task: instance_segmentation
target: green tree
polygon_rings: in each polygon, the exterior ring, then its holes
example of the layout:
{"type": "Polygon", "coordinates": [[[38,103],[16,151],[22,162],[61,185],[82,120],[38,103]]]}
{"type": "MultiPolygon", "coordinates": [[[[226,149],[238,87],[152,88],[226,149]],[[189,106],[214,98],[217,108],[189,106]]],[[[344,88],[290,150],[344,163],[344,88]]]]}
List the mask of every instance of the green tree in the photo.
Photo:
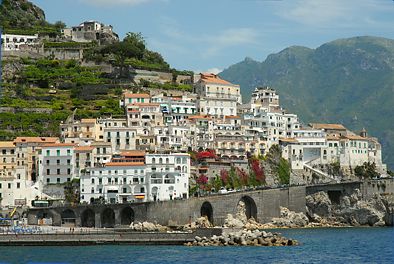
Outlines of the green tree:
{"type": "Polygon", "coordinates": [[[378,177],[380,176],[380,172],[379,174],[376,169],[376,165],[373,161],[373,163],[368,162],[364,162],[364,164],[360,166],[356,166],[354,170],[355,175],[361,179],[369,179],[373,178],[378,177]]]}
{"type": "Polygon", "coordinates": [[[290,165],[288,161],[283,158],[280,158],[277,171],[278,173],[278,177],[280,184],[284,184],[288,185],[290,182],[290,165]]]}

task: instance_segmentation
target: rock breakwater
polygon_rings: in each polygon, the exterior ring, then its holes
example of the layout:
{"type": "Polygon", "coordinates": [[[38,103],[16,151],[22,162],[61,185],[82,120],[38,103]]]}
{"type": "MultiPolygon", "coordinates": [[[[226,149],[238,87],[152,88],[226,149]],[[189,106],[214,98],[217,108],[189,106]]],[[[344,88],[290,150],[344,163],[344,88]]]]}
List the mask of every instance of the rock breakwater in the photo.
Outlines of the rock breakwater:
{"type": "Polygon", "coordinates": [[[274,233],[256,230],[252,231],[250,230],[241,230],[233,232],[226,232],[219,236],[213,236],[209,238],[196,236],[193,242],[189,242],[184,245],[191,246],[294,246],[299,244],[297,240],[289,239],[283,237],[278,233],[274,233]]]}

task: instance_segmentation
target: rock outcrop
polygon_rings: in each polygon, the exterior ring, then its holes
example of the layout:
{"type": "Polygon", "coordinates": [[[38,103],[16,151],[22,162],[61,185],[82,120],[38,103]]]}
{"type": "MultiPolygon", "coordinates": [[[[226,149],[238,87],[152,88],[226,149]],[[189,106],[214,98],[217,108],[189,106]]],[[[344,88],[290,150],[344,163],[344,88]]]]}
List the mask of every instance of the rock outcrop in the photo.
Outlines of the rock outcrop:
{"type": "Polygon", "coordinates": [[[141,222],[133,223],[133,221],[130,225],[130,228],[133,230],[143,232],[163,232],[168,231],[168,227],[153,223],[149,222],[145,222],[139,223],[141,222]]]}
{"type": "Polygon", "coordinates": [[[212,226],[213,225],[209,222],[208,217],[204,216],[198,218],[193,222],[189,224],[184,225],[183,228],[185,230],[201,228],[211,228],[212,226]]]}
{"type": "Polygon", "coordinates": [[[307,213],[311,222],[316,223],[321,223],[338,225],[349,225],[356,226],[360,225],[379,226],[384,226],[387,218],[388,210],[385,200],[381,196],[377,195],[367,200],[363,200],[360,190],[356,189],[352,194],[341,196],[339,205],[331,202],[326,192],[319,192],[306,197],[307,205],[307,213]]]}
{"type": "Polygon", "coordinates": [[[278,218],[273,218],[271,223],[275,226],[280,227],[289,227],[293,228],[298,227],[304,227],[309,224],[309,220],[307,216],[303,213],[301,212],[297,213],[288,209],[288,208],[284,207],[280,207],[280,217],[278,218]]]}
{"type": "Polygon", "coordinates": [[[288,239],[284,237],[277,233],[274,233],[256,230],[252,231],[248,230],[242,230],[234,232],[223,233],[223,235],[217,236],[215,235],[210,238],[196,236],[193,242],[186,243],[185,245],[190,246],[291,246],[298,245],[298,241],[292,239],[288,239]]]}

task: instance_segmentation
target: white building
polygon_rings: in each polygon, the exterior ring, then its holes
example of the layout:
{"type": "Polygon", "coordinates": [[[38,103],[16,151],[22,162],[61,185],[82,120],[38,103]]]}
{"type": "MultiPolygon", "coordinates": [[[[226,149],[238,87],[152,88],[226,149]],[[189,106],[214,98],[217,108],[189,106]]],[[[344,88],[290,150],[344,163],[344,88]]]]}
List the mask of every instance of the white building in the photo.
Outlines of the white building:
{"type": "Polygon", "coordinates": [[[20,50],[23,46],[27,46],[36,44],[38,39],[38,35],[22,35],[6,34],[2,34],[1,37],[1,49],[7,51],[13,51],[20,50]]]}
{"type": "Polygon", "coordinates": [[[226,116],[237,115],[237,104],[242,104],[242,99],[239,86],[222,79],[218,76],[214,74],[206,74],[200,73],[200,79],[195,83],[194,88],[195,91],[199,97],[198,106],[200,114],[216,116],[217,117],[222,117],[226,116]]]}
{"type": "Polygon", "coordinates": [[[39,178],[43,185],[56,184],[62,184],[71,181],[75,174],[74,172],[75,170],[74,150],[75,144],[59,143],[54,144],[49,144],[41,146],[41,152],[39,156],[39,178]]]}
{"type": "Polygon", "coordinates": [[[142,151],[126,151],[117,156],[113,156],[112,160],[101,167],[95,167],[88,170],[85,174],[81,176],[81,202],[92,202],[96,199],[103,197],[106,202],[113,203],[142,202],[148,201],[167,200],[182,198],[188,198],[188,194],[190,171],[190,156],[187,154],[146,154],[142,151]]]}

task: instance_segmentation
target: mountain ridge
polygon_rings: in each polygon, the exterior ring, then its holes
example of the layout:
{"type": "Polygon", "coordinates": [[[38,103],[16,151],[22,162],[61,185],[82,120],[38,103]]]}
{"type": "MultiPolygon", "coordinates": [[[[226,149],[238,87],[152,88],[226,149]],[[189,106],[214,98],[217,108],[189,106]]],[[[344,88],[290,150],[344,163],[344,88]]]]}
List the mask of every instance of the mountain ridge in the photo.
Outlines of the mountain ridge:
{"type": "Polygon", "coordinates": [[[267,85],[272,87],[278,91],[283,106],[289,110],[299,115],[302,122],[323,122],[342,123],[350,129],[358,131],[365,127],[374,136],[378,137],[383,146],[384,161],[392,168],[394,167],[394,106],[394,44],[394,40],[380,37],[366,36],[360,36],[330,41],[314,49],[301,46],[291,46],[277,53],[268,55],[265,60],[260,62],[249,58],[230,66],[218,75],[234,83],[240,84],[243,97],[248,100],[252,91],[256,86],[267,85]]]}

